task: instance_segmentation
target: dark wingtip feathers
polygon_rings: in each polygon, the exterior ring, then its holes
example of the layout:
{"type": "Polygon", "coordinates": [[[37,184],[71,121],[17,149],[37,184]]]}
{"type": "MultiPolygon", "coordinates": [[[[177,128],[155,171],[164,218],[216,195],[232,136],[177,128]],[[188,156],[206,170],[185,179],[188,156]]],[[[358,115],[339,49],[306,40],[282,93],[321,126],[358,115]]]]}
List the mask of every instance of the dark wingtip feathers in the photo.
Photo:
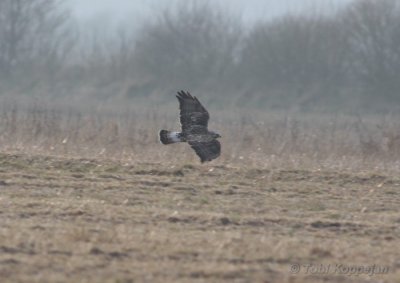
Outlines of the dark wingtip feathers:
{"type": "Polygon", "coordinates": [[[195,99],[195,97],[193,97],[187,90],[186,92],[182,90],[177,92],[178,95],[176,97],[179,99],[195,99]]]}
{"type": "Polygon", "coordinates": [[[176,96],[179,101],[183,102],[183,100],[188,99],[193,100],[199,103],[200,105],[200,103],[196,96],[192,96],[187,90],[186,92],[182,90],[180,91],[178,91],[176,96]]]}

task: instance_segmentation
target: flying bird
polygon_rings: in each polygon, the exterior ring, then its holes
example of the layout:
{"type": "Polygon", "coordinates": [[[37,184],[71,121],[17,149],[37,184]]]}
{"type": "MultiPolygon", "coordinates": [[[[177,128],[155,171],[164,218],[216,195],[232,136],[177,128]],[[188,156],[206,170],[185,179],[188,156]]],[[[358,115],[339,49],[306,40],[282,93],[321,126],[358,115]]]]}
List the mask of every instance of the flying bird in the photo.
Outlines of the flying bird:
{"type": "Polygon", "coordinates": [[[178,132],[162,130],[159,133],[160,142],[164,145],[181,142],[188,142],[188,143],[200,158],[201,162],[210,161],[220,156],[221,150],[221,143],[216,139],[221,137],[218,133],[208,130],[209,113],[194,95],[193,97],[189,92],[181,91],[175,96],[178,98],[180,110],[180,120],[182,131],[178,132]]]}

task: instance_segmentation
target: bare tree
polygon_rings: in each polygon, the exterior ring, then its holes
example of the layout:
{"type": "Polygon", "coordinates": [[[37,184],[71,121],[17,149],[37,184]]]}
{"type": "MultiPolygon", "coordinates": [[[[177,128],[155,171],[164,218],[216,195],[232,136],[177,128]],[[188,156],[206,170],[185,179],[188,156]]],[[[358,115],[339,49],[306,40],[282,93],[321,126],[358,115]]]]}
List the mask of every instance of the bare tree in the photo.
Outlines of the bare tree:
{"type": "Polygon", "coordinates": [[[269,22],[257,23],[246,39],[242,55],[243,67],[242,71],[249,80],[250,84],[258,89],[267,90],[267,94],[274,96],[284,103],[297,104],[314,102],[324,96],[332,95],[337,90],[336,86],[343,84],[345,78],[346,60],[346,44],[345,35],[342,31],[339,22],[332,17],[315,15],[311,16],[296,15],[288,15],[280,19],[269,22]]]}
{"type": "Polygon", "coordinates": [[[81,31],[79,48],[76,56],[80,59],[74,61],[85,70],[85,78],[95,82],[110,83],[123,81],[132,77],[134,66],[133,62],[134,46],[135,46],[134,31],[122,25],[115,27],[111,24],[107,27],[107,20],[100,22],[96,22],[85,26],[85,30],[81,31]]]}
{"type": "Polygon", "coordinates": [[[153,81],[165,85],[195,88],[202,87],[214,87],[219,84],[224,84],[233,68],[241,32],[239,24],[232,18],[221,10],[204,2],[192,1],[165,11],[157,20],[145,24],[137,40],[134,58],[135,67],[141,78],[146,81],[153,81]]]}
{"type": "Polygon", "coordinates": [[[374,103],[378,100],[389,101],[400,101],[399,91],[400,87],[400,2],[396,0],[382,0],[378,1],[368,0],[361,0],[353,3],[344,14],[344,21],[348,27],[349,39],[351,46],[353,69],[355,75],[360,79],[365,91],[371,95],[368,99],[375,96],[374,103]]]}
{"type": "Polygon", "coordinates": [[[54,67],[64,59],[73,46],[73,42],[69,36],[69,30],[65,27],[69,16],[65,9],[62,9],[62,3],[58,0],[0,0],[0,71],[3,76],[7,76],[14,75],[19,72],[25,72],[34,68],[38,68],[42,71],[46,70],[50,74],[54,72],[54,67]]]}

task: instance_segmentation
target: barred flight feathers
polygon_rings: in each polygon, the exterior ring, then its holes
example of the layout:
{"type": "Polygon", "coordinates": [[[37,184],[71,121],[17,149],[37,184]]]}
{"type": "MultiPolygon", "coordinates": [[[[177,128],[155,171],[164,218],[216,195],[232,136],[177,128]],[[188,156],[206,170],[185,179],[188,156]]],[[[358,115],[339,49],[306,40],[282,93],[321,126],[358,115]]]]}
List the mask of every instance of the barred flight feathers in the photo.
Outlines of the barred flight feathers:
{"type": "Polygon", "coordinates": [[[181,91],[176,96],[179,102],[180,114],[180,120],[182,132],[174,132],[163,130],[159,131],[160,142],[166,145],[179,142],[188,142],[192,148],[200,158],[201,162],[210,161],[220,156],[221,150],[221,145],[217,139],[221,137],[219,134],[208,130],[208,123],[210,116],[208,112],[196,97],[191,95],[189,92],[181,91]]]}

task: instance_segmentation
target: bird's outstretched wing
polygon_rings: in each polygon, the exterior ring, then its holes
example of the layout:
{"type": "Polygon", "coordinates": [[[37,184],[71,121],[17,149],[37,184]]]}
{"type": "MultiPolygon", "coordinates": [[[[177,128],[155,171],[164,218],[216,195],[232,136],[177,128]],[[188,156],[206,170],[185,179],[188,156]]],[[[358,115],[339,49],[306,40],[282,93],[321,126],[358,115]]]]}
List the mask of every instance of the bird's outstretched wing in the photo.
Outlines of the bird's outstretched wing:
{"type": "Polygon", "coordinates": [[[182,127],[182,131],[184,132],[189,129],[193,126],[202,126],[206,128],[208,127],[209,114],[207,110],[203,106],[196,97],[192,96],[189,92],[180,91],[176,97],[178,98],[180,109],[180,120],[182,127]]]}
{"type": "Polygon", "coordinates": [[[202,163],[206,161],[210,161],[220,156],[221,150],[221,145],[219,141],[217,140],[212,140],[214,141],[206,142],[189,142],[189,144],[196,153],[200,158],[202,163]]]}

